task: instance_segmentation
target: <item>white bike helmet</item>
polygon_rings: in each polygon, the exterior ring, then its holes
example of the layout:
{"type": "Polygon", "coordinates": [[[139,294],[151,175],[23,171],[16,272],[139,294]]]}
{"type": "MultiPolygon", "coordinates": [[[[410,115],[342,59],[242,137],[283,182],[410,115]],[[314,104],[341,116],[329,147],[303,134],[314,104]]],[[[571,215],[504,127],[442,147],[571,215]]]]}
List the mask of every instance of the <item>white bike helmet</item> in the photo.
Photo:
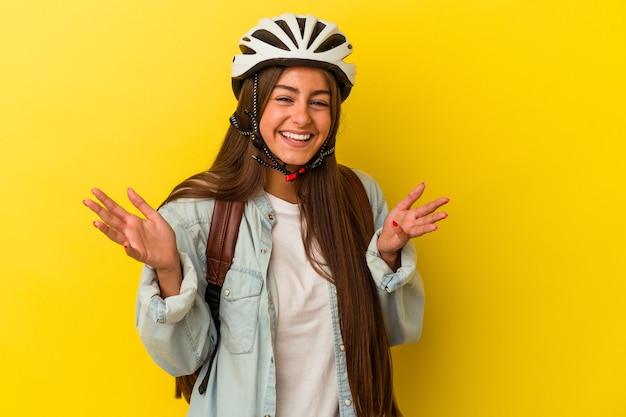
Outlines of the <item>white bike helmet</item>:
{"type": "Polygon", "coordinates": [[[353,64],[346,63],[342,60],[352,53],[352,46],[348,41],[343,33],[339,31],[336,24],[321,20],[312,15],[296,15],[289,13],[272,18],[264,18],[240,39],[239,46],[242,53],[234,56],[231,71],[233,91],[238,98],[243,80],[264,68],[273,65],[295,66],[302,65],[322,68],[330,71],[336,77],[342,101],[346,99],[354,83],[357,67],[353,64]]]}

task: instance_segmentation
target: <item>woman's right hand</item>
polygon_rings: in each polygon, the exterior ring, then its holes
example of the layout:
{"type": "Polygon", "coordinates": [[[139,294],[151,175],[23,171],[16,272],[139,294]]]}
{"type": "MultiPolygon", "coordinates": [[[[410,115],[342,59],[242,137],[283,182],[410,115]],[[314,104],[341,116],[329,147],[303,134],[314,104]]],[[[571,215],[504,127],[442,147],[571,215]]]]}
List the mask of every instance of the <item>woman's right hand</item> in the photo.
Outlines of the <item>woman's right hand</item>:
{"type": "Polygon", "coordinates": [[[99,189],[93,189],[92,193],[100,203],[89,199],[82,201],[86,206],[99,216],[101,220],[93,222],[94,226],[107,236],[111,240],[124,247],[126,254],[140,262],[147,264],[156,270],[162,290],[167,287],[169,293],[176,292],[176,286],[179,290],[182,277],[179,254],[177,249],[175,233],[166,220],[140,196],[129,187],[127,194],[130,201],[146,218],[141,218],[127,211],[99,189]]]}

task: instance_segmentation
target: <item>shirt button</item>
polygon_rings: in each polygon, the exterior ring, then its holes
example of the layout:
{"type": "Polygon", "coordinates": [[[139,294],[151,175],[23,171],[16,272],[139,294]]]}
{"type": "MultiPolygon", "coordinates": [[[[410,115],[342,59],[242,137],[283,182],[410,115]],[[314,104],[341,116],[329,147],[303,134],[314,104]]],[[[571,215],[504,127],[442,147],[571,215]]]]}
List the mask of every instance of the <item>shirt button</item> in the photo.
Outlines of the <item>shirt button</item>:
{"type": "Polygon", "coordinates": [[[346,399],[344,402],[344,403],[346,406],[350,406],[352,403],[353,402],[349,399],[346,399]]]}
{"type": "Polygon", "coordinates": [[[265,249],[261,249],[260,252],[262,254],[266,254],[267,250],[265,249]]]}
{"type": "Polygon", "coordinates": [[[339,348],[342,352],[345,351],[345,347],[342,343],[339,347],[339,348]]]}
{"type": "Polygon", "coordinates": [[[230,292],[227,288],[224,292],[224,295],[227,296],[231,293],[230,292]]]}
{"type": "Polygon", "coordinates": [[[274,220],[274,218],[273,214],[269,214],[268,217],[269,220],[274,220]]]}

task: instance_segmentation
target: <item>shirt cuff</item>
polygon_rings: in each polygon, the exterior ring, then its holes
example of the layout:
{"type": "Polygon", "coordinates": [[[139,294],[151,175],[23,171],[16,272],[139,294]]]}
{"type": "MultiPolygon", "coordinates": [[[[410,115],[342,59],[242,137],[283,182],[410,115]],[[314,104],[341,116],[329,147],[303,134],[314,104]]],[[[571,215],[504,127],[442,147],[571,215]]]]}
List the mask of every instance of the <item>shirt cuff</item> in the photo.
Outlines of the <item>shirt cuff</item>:
{"type": "Polygon", "coordinates": [[[413,244],[410,239],[401,250],[400,253],[401,266],[394,272],[382,258],[378,250],[378,240],[382,231],[382,228],[376,231],[369,244],[366,255],[367,262],[375,282],[378,288],[388,293],[392,293],[410,281],[416,270],[416,252],[413,244]]]}
{"type": "Polygon", "coordinates": [[[140,303],[147,311],[147,316],[158,323],[170,324],[180,322],[191,308],[194,302],[197,289],[197,274],[189,257],[184,253],[180,252],[183,279],[181,285],[180,293],[163,299],[161,293],[156,272],[152,267],[145,264],[141,274],[139,290],[139,299],[140,303]]]}

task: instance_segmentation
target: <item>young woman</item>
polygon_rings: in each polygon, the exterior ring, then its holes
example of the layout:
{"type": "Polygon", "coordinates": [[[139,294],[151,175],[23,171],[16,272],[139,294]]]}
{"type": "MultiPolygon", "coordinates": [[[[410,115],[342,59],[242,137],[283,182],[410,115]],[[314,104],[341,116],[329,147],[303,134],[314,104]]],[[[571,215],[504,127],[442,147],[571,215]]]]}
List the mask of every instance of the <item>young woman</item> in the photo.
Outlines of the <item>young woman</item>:
{"type": "Polygon", "coordinates": [[[418,340],[421,333],[424,291],[415,263],[415,253],[411,239],[433,231],[446,214],[436,210],[449,201],[445,197],[412,209],[426,186],[420,183],[389,213],[382,193],[375,181],[362,171],[355,171],[368,194],[376,232],[366,236],[349,182],[337,163],[334,152],[341,105],[354,83],[355,66],[344,62],[352,47],[336,25],[312,17],[287,14],[262,20],[239,41],[242,54],[235,56],[232,67],[232,84],[239,103],[213,166],[178,185],[157,212],[130,188],[127,196],[146,218],[133,216],[98,189],[92,190],[98,201],[86,200],[85,204],[102,218],[93,224],[135,259],[145,264],[140,281],[137,308],[137,328],[148,353],[165,370],[176,377],[201,371],[191,396],[189,416],[367,417],[400,415],[394,400],[389,346],[418,340]],[[220,295],[220,340],[204,296],[206,285],[206,243],[215,200],[246,201],[233,260],[220,295]]]}

